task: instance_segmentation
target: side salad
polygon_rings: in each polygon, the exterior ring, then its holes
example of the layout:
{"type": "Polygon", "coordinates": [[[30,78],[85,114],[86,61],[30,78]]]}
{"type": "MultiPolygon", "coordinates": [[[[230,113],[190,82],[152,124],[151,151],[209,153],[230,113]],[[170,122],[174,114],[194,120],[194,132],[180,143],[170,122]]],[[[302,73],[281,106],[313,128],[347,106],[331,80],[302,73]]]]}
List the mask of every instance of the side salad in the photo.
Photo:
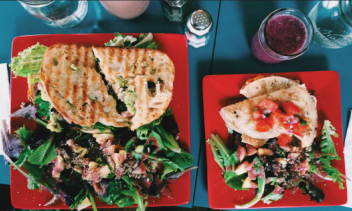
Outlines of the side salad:
{"type": "Polygon", "coordinates": [[[276,138],[269,139],[265,144],[257,148],[249,144],[245,144],[241,143],[242,135],[230,129],[229,132],[234,139],[234,147],[227,148],[219,137],[215,134],[211,134],[207,142],[210,145],[215,161],[223,171],[223,177],[226,184],[230,187],[236,190],[242,190],[257,189],[256,197],[248,203],[241,205],[235,205],[236,208],[247,208],[252,206],[261,200],[264,203],[269,204],[282,198],[284,190],[288,189],[291,193],[295,193],[299,188],[305,194],[309,195],[312,201],[320,202],[324,200],[325,194],[318,188],[314,184],[325,180],[329,180],[338,183],[340,189],[343,189],[344,175],[331,165],[331,161],[336,160],[340,160],[335,148],[332,137],[338,137],[333,126],[329,120],[325,120],[323,127],[321,140],[315,139],[312,147],[300,148],[298,142],[299,140],[292,136],[288,141],[283,141],[276,138]]]}
{"type": "MultiPolygon", "coordinates": [[[[133,131],[127,128],[117,128],[97,123],[90,127],[82,127],[73,123],[67,123],[48,101],[45,92],[39,90],[32,105],[23,105],[21,109],[10,115],[14,117],[21,117],[34,120],[39,124],[35,130],[29,130],[24,126],[17,130],[15,135],[8,134],[5,127],[1,130],[5,141],[4,150],[10,164],[28,179],[28,188],[33,190],[37,189],[46,190],[52,193],[55,197],[45,205],[53,204],[57,199],[63,200],[71,209],[76,208],[80,210],[91,205],[96,210],[95,200],[99,199],[104,202],[124,207],[136,204],[139,211],[145,210],[148,203],[144,200],[148,197],[165,197],[174,198],[169,186],[184,173],[197,167],[190,167],[193,163],[193,158],[190,154],[180,147],[177,141],[179,132],[177,124],[170,108],[158,119],[133,131]],[[21,171],[22,166],[27,172],[21,171]]],[[[10,66],[15,76],[28,77],[30,83],[38,83],[36,75],[40,73],[40,62],[47,48],[39,43],[18,54],[13,60],[10,66]]],[[[141,34],[138,39],[132,36],[115,33],[115,38],[105,45],[110,46],[131,47],[156,49],[158,45],[153,39],[152,34],[141,34]]],[[[126,105],[121,107],[126,109],[126,105]]]]}

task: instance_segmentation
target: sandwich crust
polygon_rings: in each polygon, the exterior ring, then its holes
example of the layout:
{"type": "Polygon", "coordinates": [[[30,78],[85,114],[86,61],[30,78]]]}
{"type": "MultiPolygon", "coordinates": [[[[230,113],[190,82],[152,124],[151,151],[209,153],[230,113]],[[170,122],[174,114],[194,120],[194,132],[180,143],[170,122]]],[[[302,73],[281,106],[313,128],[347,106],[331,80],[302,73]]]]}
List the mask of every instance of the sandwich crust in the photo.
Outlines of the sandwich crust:
{"type": "Polygon", "coordinates": [[[274,75],[265,77],[261,75],[258,75],[257,77],[247,80],[245,84],[240,90],[240,94],[241,94],[248,98],[256,97],[262,95],[271,93],[283,89],[287,89],[293,86],[295,86],[299,85],[299,81],[297,81],[283,77],[274,75]]]}

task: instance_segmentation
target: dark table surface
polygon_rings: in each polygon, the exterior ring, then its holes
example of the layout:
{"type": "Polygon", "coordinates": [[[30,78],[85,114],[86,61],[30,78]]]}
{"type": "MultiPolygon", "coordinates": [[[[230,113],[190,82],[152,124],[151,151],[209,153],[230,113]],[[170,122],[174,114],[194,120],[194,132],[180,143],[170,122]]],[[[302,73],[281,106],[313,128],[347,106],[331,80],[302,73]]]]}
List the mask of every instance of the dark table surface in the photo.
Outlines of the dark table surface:
{"type": "MultiPolygon", "coordinates": [[[[313,44],[305,54],[294,60],[272,65],[261,64],[251,55],[249,46],[251,38],[258,28],[261,22],[268,14],[276,9],[286,7],[296,8],[307,14],[316,2],[312,1],[191,1],[192,11],[199,8],[207,10],[211,14],[214,21],[214,27],[211,39],[207,46],[197,49],[190,47],[188,51],[189,57],[190,110],[191,120],[191,153],[194,158],[194,165],[199,164],[199,171],[193,171],[191,175],[191,186],[192,196],[189,204],[184,206],[189,207],[195,206],[208,207],[208,203],[206,179],[206,164],[204,146],[205,141],[203,125],[202,79],[205,75],[216,74],[264,73],[299,71],[336,70],[340,74],[343,128],[344,134],[346,128],[348,111],[352,104],[352,99],[349,94],[352,89],[350,66],[349,62],[352,54],[352,46],[336,50],[325,49],[313,44]]],[[[87,16],[80,24],[75,27],[67,29],[59,29],[48,26],[26,13],[17,1],[0,1],[0,5],[2,9],[2,16],[0,38],[0,63],[10,63],[11,42],[17,36],[39,34],[101,33],[122,32],[126,33],[141,32],[164,33],[176,33],[183,34],[184,24],[172,24],[164,17],[160,2],[152,0],[149,7],[143,15],[133,20],[122,20],[114,17],[105,10],[98,1],[89,1],[89,7],[87,16]]],[[[0,183],[9,185],[9,169],[0,162],[0,183]]],[[[318,208],[322,210],[343,210],[348,209],[341,207],[318,208]]],[[[0,192],[8,193],[8,186],[0,185],[0,192]]],[[[317,208],[298,208],[302,210],[312,210],[317,208]]]]}

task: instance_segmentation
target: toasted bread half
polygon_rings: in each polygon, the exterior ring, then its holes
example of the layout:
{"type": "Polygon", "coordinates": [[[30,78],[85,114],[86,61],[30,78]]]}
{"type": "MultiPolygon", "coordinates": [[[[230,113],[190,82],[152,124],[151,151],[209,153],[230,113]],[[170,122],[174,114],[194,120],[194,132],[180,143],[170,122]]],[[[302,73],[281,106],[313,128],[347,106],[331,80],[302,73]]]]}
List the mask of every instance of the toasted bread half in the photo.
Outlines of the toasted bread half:
{"type": "Polygon", "coordinates": [[[100,74],[95,69],[96,61],[91,46],[75,44],[57,44],[48,48],[42,60],[42,70],[40,74],[40,80],[43,86],[43,91],[47,93],[51,104],[64,118],[69,123],[73,122],[82,126],[90,126],[98,122],[108,126],[123,127],[128,126],[127,119],[121,116],[116,109],[116,102],[114,98],[108,94],[108,90],[100,74]]]}
{"type": "Polygon", "coordinates": [[[245,84],[240,90],[240,94],[241,94],[248,98],[256,97],[262,95],[267,94],[283,89],[287,89],[293,86],[295,86],[299,85],[299,81],[297,81],[287,78],[279,76],[274,75],[265,77],[261,75],[257,76],[257,77],[247,80],[245,84]]]}
{"type": "Polygon", "coordinates": [[[120,100],[124,101],[122,93],[127,89],[134,91],[137,95],[133,105],[135,107],[129,110],[132,124],[131,129],[134,130],[141,126],[159,118],[164,113],[172,98],[173,83],[175,75],[175,69],[173,63],[166,54],[158,50],[131,48],[107,47],[101,47],[95,46],[93,49],[95,55],[99,60],[99,66],[106,79],[113,88],[120,100]],[[120,82],[121,80],[125,80],[123,87],[120,82]]]}
{"type": "Polygon", "coordinates": [[[304,84],[302,85],[294,86],[287,89],[282,89],[278,91],[256,97],[252,98],[224,107],[220,110],[220,114],[228,126],[239,133],[249,136],[256,139],[268,139],[277,137],[281,134],[290,133],[281,126],[279,122],[275,123],[272,129],[267,132],[258,132],[254,123],[250,123],[252,119],[252,109],[256,106],[264,99],[270,99],[278,103],[287,102],[293,102],[297,106],[298,106],[302,114],[309,119],[308,123],[309,127],[303,132],[304,136],[302,137],[297,136],[297,138],[301,140],[302,147],[310,146],[316,136],[317,124],[318,117],[317,114],[316,101],[315,97],[309,94],[304,84]]]}

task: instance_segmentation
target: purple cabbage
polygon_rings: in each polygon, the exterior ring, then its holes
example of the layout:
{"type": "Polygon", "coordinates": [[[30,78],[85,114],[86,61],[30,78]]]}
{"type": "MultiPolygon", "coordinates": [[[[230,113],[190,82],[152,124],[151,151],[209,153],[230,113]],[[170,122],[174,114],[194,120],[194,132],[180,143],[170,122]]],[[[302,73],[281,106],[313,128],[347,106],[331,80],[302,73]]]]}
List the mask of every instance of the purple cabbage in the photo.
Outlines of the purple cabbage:
{"type": "Polygon", "coordinates": [[[22,108],[11,114],[10,113],[10,117],[19,117],[31,119],[35,119],[36,118],[35,113],[36,115],[36,107],[33,105],[31,104],[27,106],[23,108],[22,108]]]}
{"type": "MultiPolygon", "coordinates": [[[[16,136],[17,135],[9,134],[8,132],[7,125],[5,120],[2,120],[1,132],[1,139],[2,143],[0,144],[2,147],[3,152],[13,161],[16,161],[18,158],[20,151],[24,150],[23,149],[23,147],[21,144],[21,139],[16,136]]],[[[5,158],[5,164],[8,165],[9,165],[9,163],[5,158]]]]}

